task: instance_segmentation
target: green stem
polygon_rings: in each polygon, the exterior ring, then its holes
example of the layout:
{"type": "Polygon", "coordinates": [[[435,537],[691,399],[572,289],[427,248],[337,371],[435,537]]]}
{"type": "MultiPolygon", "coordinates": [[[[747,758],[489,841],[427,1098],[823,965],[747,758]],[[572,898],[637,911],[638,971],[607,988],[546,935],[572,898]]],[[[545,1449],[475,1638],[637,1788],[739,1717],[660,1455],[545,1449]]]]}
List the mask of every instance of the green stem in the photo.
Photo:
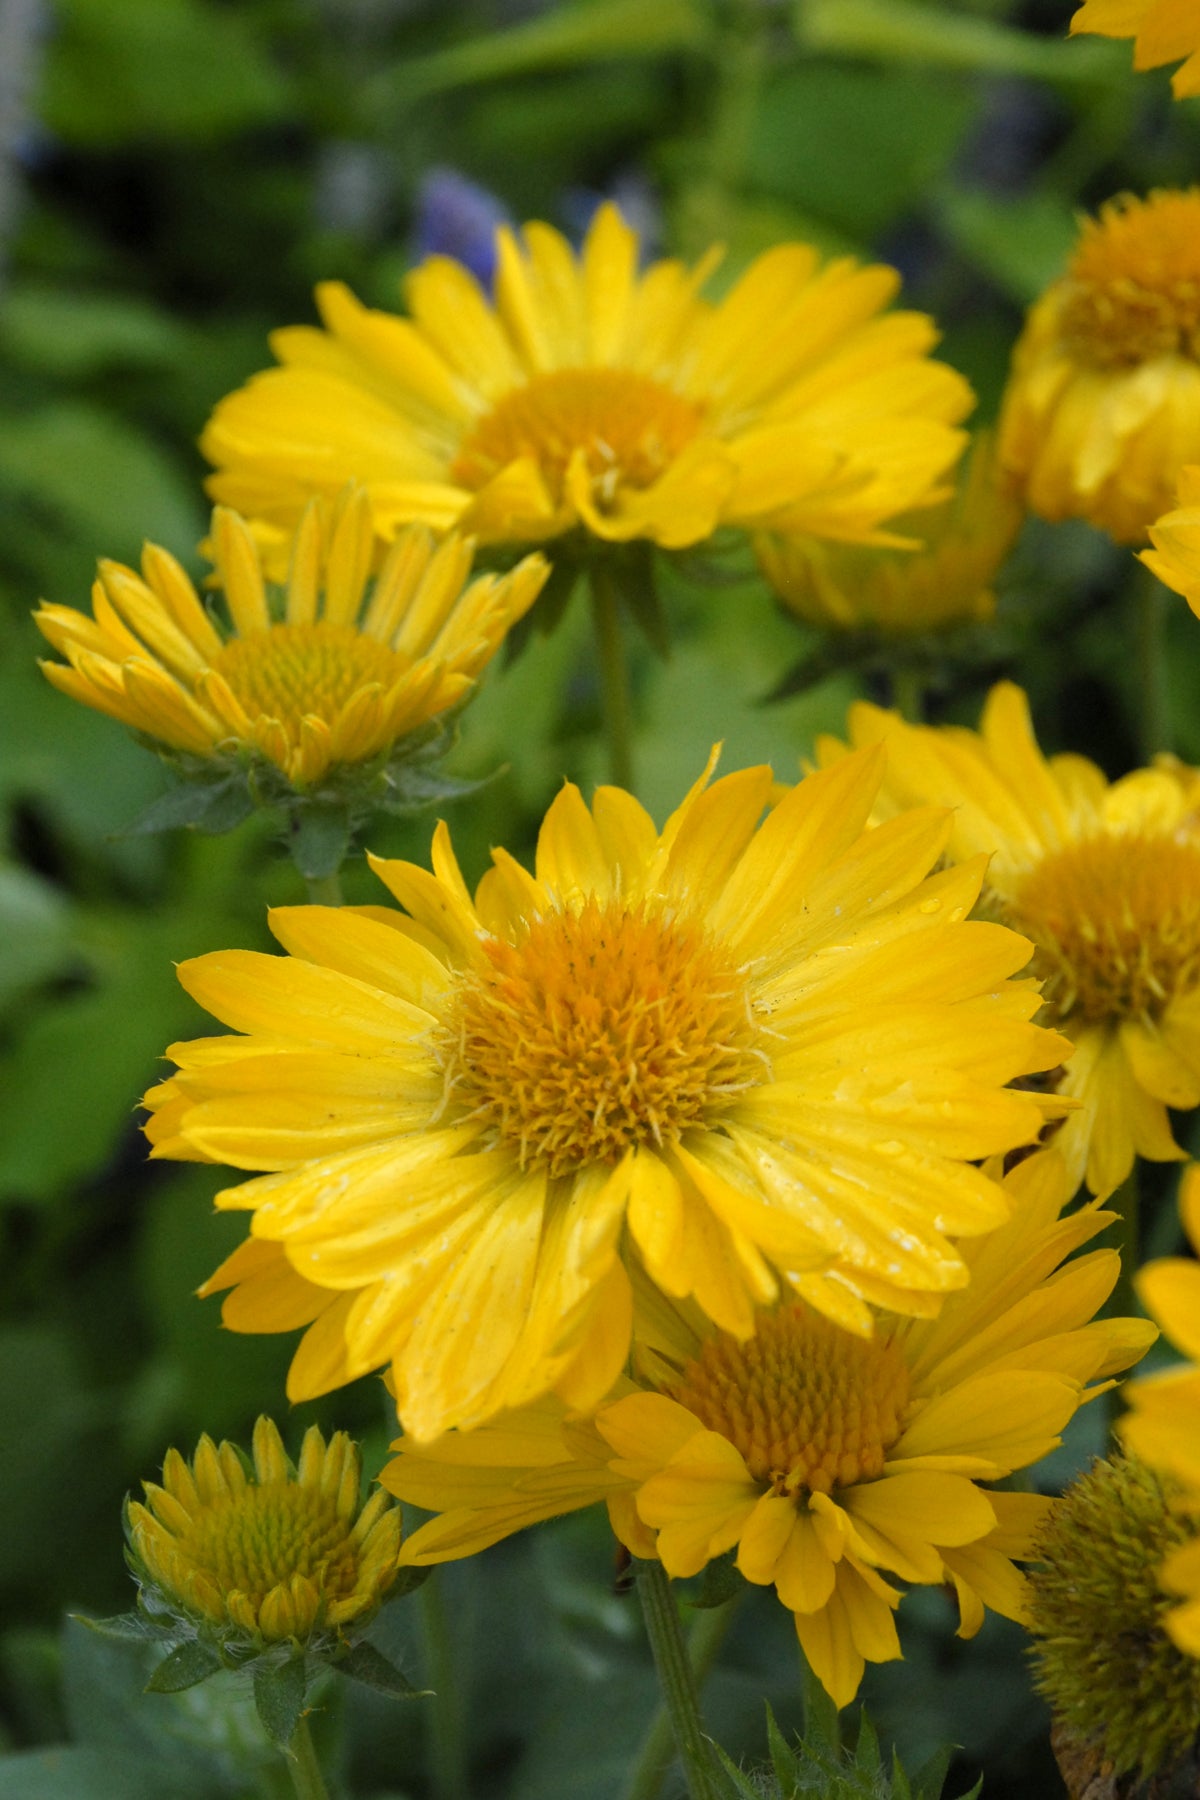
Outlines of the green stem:
{"type": "Polygon", "coordinates": [[[911,724],[923,724],[925,717],[925,703],[924,684],[918,671],[912,665],[896,664],[890,671],[893,704],[904,720],[911,724]]]}
{"type": "Polygon", "coordinates": [[[698,1695],[676,1605],[666,1573],[656,1560],[639,1565],[637,1586],[663,1700],[668,1713],[691,1800],[716,1800],[717,1789],[714,1777],[714,1763],[699,1708],[698,1695]]]}
{"type": "Polygon", "coordinates": [[[340,906],[345,902],[339,873],[335,873],[321,877],[305,877],[309,903],[329,906],[340,906]]]}
{"type": "MultiPolygon", "coordinates": [[[[620,1800],[657,1800],[674,1756],[674,1734],[671,1718],[665,1705],[660,1704],[643,1739],[627,1785],[620,1800]]],[[[734,1615],[739,1596],[722,1605],[699,1612],[687,1639],[687,1653],[697,1694],[702,1689],[713,1667],[734,1615]]]]}
{"type": "Polygon", "coordinates": [[[454,1642],[446,1609],[442,1570],[438,1569],[417,1590],[428,1673],[433,1689],[432,1704],[426,1715],[430,1724],[430,1750],[433,1792],[437,1800],[468,1800],[469,1790],[466,1732],[454,1642]]]}
{"type": "Polygon", "coordinates": [[[1139,738],[1143,759],[1148,761],[1156,754],[1170,748],[1171,732],[1167,671],[1166,624],[1170,597],[1164,585],[1142,567],[1135,588],[1135,601],[1139,713],[1139,738]]]}
{"type": "Polygon", "coordinates": [[[297,1800],[329,1800],[328,1792],[316,1754],[307,1718],[302,1714],[286,1752],[288,1766],[297,1800]]]}
{"type": "Polygon", "coordinates": [[[707,152],[702,177],[685,197],[682,231],[684,254],[702,254],[714,243],[727,239],[736,223],[738,201],[752,142],[761,86],[768,59],[768,7],[764,0],[725,0],[723,26],[717,37],[713,60],[716,86],[706,130],[707,152]]]}
{"type": "Polygon", "coordinates": [[[610,569],[598,561],[591,569],[591,595],[604,724],[609,747],[610,774],[613,784],[631,791],[633,787],[632,735],[633,719],[629,670],[620,614],[620,597],[610,569]]]}

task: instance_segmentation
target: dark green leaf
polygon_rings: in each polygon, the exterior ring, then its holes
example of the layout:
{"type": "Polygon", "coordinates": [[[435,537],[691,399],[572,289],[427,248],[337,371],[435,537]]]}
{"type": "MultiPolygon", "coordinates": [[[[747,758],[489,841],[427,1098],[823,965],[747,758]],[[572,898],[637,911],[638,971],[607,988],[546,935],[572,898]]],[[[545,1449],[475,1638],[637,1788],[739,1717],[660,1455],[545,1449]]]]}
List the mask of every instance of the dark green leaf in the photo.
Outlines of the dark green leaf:
{"type": "Polygon", "coordinates": [[[100,1636],[118,1641],[149,1642],[159,1642],[168,1634],[163,1628],[135,1610],[105,1618],[94,1618],[81,1614],[70,1615],[76,1622],[100,1636]]]}
{"type": "Polygon", "coordinates": [[[428,1698],[432,1690],[416,1689],[397,1667],[370,1643],[361,1642],[354,1647],[334,1665],[339,1673],[386,1695],[406,1699],[428,1698]]]}
{"type": "Polygon", "coordinates": [[[650,646],[664,659],[669,657],[671,648],[669,628],[660,593],[654,552],[651,546],[634,545],[620,560],[615,577],[621,596],[650,646]]]}
{"type": "Polygon", "coordinates": [[[146,1685],[146,1693],[175,1693],[193,1687],[217,1672],[221,1666],[220,1658],[212,1647],[197,1640],[191,1640],[177,1646],[155,1669],[146,1685]]]}
{"type": "Polygon", "coordinates": [[[723,1606],[745,1590],[745,1580],[737,1570],[732,1553],[709,1561],[702,1574],[698,1591],[688,1599],[688,1604],[697,1609],[711,1609],[723,1606]]]}
{"type": "Polygon", "coordinates": [[[274,1665],[262,1662],[255,1667],[253,1681],[254,1700],[258,1716],[269,1737],[280,1746],[286,1746],[294,1735],[303,1709],[307,1685],[306,1657],[299,1655],[274,1665]]]}
{"type": "Polygon", "coordinates": [[[217,835],[236,828],[252,813],[254,803],[241,772],[208,782],[178,781],[153,802],[118,835],[125,836],[166,832],[184,828],[195,828],[209,835],[217,835]]]}
{"type": "Polygon", "coordinates": [[[343,806],[301,801],[296,806],[290,822],[288,842],[292,859],[301,875],[307,880],[321,880],[337,873],[348,855],[351,841],[351,824],[348,810],[343,806]]]}

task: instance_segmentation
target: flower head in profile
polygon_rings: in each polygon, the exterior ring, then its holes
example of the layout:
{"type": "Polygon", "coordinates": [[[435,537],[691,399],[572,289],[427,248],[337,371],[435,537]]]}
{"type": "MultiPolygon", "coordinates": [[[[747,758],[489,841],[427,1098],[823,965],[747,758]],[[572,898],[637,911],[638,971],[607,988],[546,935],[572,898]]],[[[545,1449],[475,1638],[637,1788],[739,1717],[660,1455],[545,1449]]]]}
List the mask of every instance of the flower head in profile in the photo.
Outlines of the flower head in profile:
{"type": "MultiPolygon", "coordinates": [[[[1200,1476],[1200,1266],[1194,1257],[1169,1257],[1146,1264],[1137,1277],[1138,1296],[1169,1342],[1189,1360],[1128,1384],[1123,1393],[1130,1409],[1121,1422],[1121,1439],[1140,1458],[1174,1484],[1180,1496],[1180,1511],[1190,1516],[1186,1542],[1171,1555],[1159,1572],[1163,1589],[1183,1602],[1169,1611],[1163,1624],[1175,1643],[1191,1657],[1200,1657],[1200,1476]]],[[[1200,1165],[1188,1165],[1180,1191],[1180,1210],[1192,1250],[1200,1253],[1200,1165]]]]}
{"type": "Polygon", "coordinates": [[[1008,1083],[1059,1063],[1065,1041],[1032,1023],[1037,988],[1007,979],[1028,960],[1029,944],[999,925],[968,921],[983,863],[932,874],[951,822],[930,809],[868,829],[884,758],[877,748],[800,782],[763,818],[774,784],[767,766],[697,782],[661,832],[628,792],[600,787],[590,809],[568,784],[544,818],[532,875],[501,849],[472,898],[442,826],[433,838],[433,873],[399,860],[372,865],[405,911],[277,908],[270,921],[288,956],[223,951],[180,966],[184,987],[237,1033],[174,1047],[179,1072],[147,1096],[156,1154],[207,1159],[262,1173],[216,1202],[252,1213],[251,1236],[208,1284],[235,1288],[224,1317],[235,1330],[309,1329],[292,1365],[290,1392],[299,1399],[390,1363],[404,1428],[423,1439],[557,1389],[579,1404],[607,1393],[629,1350],[630,1296],[624,1260],[636,1256],[665,1293],[688,1298],[737,1339],[752,1332],[755,1308],[791,1293],[863,1333],[872,1328],[867,1300],[925,1312],[968,1276],[956,1239],[992,1228],[1007,1211],[1002,1193],[975,1160],[1036,1139],[1044,1104],[1008,1083]]]}
{"type": "Polygon", "coordinates": [[[1120,543],[1144,544],[1150,525],[1171,507],[1181,467],[1200,460],[1200,189],[1154,191],[1145,199],[1127,195],[1106,203],[1097,218],[1085,220],[1069,270],[1034,305],[1016,350],[999,426],[999,463],[1035,513],[1051,521],[1084,517],[1120,543]]]}
{"type": "Polygon", "coordinates": [[[460,262],[434,255],[407,277],[408,318],[365,308],[338,282],[317,290],[323,326],[280,330],[271,341],[280,363],[220,402],[202,437],[215,497],[253,516],[265,544],[280,544],[307,499],[353,479],[366,485],[377,530],[386,538],[412,519],[466,531],[491,544],[542,542],[573,531],[610,544],[643,539],[672,550],[699,543],[722,525],[771,528],[848,541],[874,541],[894,514],[933,500],[963,441],[955,427],[971,405],[962,377],[928,357],[937,334],[925,315],[885,311],[899,284],[895,270],[842,259],[826,263],[806,244],[783,245],[761,256],[719,302],[700,297],[716,255],[692,269],[664,260],[639,273],[637,237],[611,203],[600,207],[580,254],[544,223],[498,232],[494,302],[460,262]]]}
{"type": "Polygon", "coordinates": [[[1158,1775],[1149,1792],[1194,1792],[1194,1779],[1175,1788],[1170,1775],[1192,1759],[1200,1726],[1200,1662],[1173,1641],[1171,1599],[1162,1576],[1190,1532],[1176,1505],[1173,1485],[1135,1456],[1120,1455],[1094,1463],[1054,1504],[1035,1546],[1037,1565],[1029,1574],[1028,1624],[1032,1636],[1035,1683],[1048,1700],[1055,1720],[1052,1742],[1071,1793],[1089,1792],[1089,1781],[1071,1779],[1071,1770],[1090,1776],[1122,1777],[1135,1776],[1130,1793],[1158,1775]]]}
{"type": "Polygon", "coordinates": [[[751,1333],[742,1340],[716,1330],[693,1309],[648,1298],[639,1316],[632,1375],[590,1418],[575,1417],[554,1401],[424,1446],[402,1438],[380,1481],[399,1497],[440,1513],[406,1541],[402,1560],[419,1565],[473,1553],[526,1524],[604,1500],[617,1534],[638,1557],[657,1557],[671,1576],[689,1577],[729,1550],[747,1581],[773,1588],[792,1613],[806,1658],[839,1706],[854,1698],[866,1663],[900,1656],[893,1614],[902,1595],[894,1584],[954,1584],[961,1608],[960,1635],[973,1636],[986,1608],[1021,1618],[1024,1586],[1012,1560],[1025,1556],[1050,1502],[986,1486],[1046,1455],[1091,1388],[1141,1355],[1154,1331],[1144,1321],[1093,1318],[1119,1273],[1117,1252],[1103,1249],[1062,1264],[1112,1218],[1091,1206],[1062,1217],[1070,1186],[1064,1164],[1051,1151],[1024,1160],[1004,1181],[1013,1214],[998,1230],[963,1247],[972,1278],[931,1320],[882,1315],[870,1339],[847,1332],[792,1295],[756,1312],[751,1333]]]}
{"type": "Polygon", "coordinates": [[[1085,0],[1070,22],[1070,33],[1092,33],[1112,38],[1134,38],[1134,68],[1144,70],[1186,59],[1172,77],[1172,86],[1177,99],[1200,94],[1200,19],[1193,0],[1085,0]]]}
{"type": "Polygon", "coordinates": [[[340,1431],[327,1444],[316,1425],[307,1430],[297,1467],[290,1462],[274,1422],[260,1417],[254,1429],[252,1462],[229,1443],[202,1437],[190,1463],[173,1449],[166,1456],[161,1483],[145,1483],[145,1502],[130,1501],[125,1512],[131,1564],[142,1588],[142,1606],[156,1621],[171,1618],[186,1623],[227,1662],[241,1662],[276,1645],[319,1648],[324,1640],[334,1645],[370,1620],[397,1576],[401,1517],[386,1495],[377,1491],[364,1506],[360,1499],[361,1465],[357,1447],[340,1431]]]}
{"type": "Polygon", "coordinates": [[[469,583],[471,546],[454,535],[436,548],[428,531],[416,526],[397,537],[374,576],[378,547],[363,490],[346,490],[330,509],[306,508],[289,545],[287,586],[276,591],[264,576],[259,553],[243,518],[219,506],[213,515],[213,572],[222,594],[221,608],[205,606],[187,575],[168,551],[147,544],[140,574],[118,563],[101,562],[91,616],[60,605],[42,605],[35,622],[66,661],[42,663],[55,687],[141,733],[197,780],[248,771],[255,791],[272,800],[281,792],[310,792],[366,774],[388,786],[397,786],[398,765],[461,705],[511,626],[532,604],[548,572],[541,557],[529,557],[503,579],[488,575],[469,583]]]}
{"type": "Polygon", "coordinates": [[[1200,467],[1193,466],[1182,470],[1179,479],[1176,507],[1155,521],[1149,531],[1151,548],[1140,553],[1140,560],[1167,586],[1184,597],[1192,611],[1200,617],[1200,467]]]}
{"type": "Polygon", "coordinates": [[[1157,1161],[1179,1158],[1166,1109],[1200,1104],[1200,788],[1195,773],[1169,761],[1110,783],[1095,765],[1076,754],[1044,758],[1034,736],[1025,694],[1004,682],[988,698],[978,734],[960,728],[915,727],[865,703],[850,710],[850,741],[859,746],[884,739],[889,752],[884,801],[890,807],[936,804],[955,808],[949,851],[953,859],[990,856],[982,909],[1033,940],[1033,970],[1043,979],[1048,1018],[1075,1046],[1057,1090],[1079,1102],[1056,1140],[1074,1173],[1096,1192],[1108,1193],[1129,1173],[1135,1154],[1157,1161]]]}
{"type": "Polygon", "coordinates": [[[911,537],[907,545],[876,547],[823,543],[810,539],[762,534],[755,542],[761,571],[786,607],[807,624],[835,632],[871,632],[889,639],[913,637],[991,618],[996,606],[992,583],[1014,541],[1023,513],[1013,496],[998,486],[991,442],[981,438],[964,466],[955,493],[935,508],[892,521],[893,532],[911,537]]]}

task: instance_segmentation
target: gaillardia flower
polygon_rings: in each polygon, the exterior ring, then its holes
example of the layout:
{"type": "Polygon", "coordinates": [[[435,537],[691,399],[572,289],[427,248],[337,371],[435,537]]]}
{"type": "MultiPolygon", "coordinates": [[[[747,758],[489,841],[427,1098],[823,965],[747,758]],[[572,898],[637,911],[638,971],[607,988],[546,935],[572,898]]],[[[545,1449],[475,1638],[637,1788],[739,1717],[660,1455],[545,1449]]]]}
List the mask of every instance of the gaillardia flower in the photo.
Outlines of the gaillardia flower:
{"type": "Polygon", "coordinates": [[[909,638],[991,618],[996,604],[991,584],[1015,539],[1023,512],[1012,495],[998,487],[991,444],[981,439],[963,468],[956,493],[935,508],[892,521],[892,531],[912,538],[909,546],[876,547],[822,543],[812,539],[760,535],[755,544],[762,573],[788,609],[805,623],[834,632],[871,632],[886,638],[909,638]]]}
{"type": "Polygon", "coordinates": [[[1177,507],[1157,520],[1149,529],[1151,548],[1140,553],[1140,558],[1158,579],[1185,598],[1192,611],[1200,617],[1200,466],[1183,469],[1179,477],[1177,507]]]}
{"type": "Polygon", "coordinates": [[[1172,86],[1177,98],[1200,94],[1200,19],[1193,0],[1086,0],[1071,20],[1070,33],[1092,33],[1112,38],[1134,37],[1134,67],[1141,71],[1187,58],[1172,77],[1172,86]]]}
{"type": "Polygon", "coordinates": [[[657,1557],[671,1576],[690,1576],[730,1549],[747,1581],[774,1588],[791,1611],[809,1664],[840,1706],[854,1698],[865,1663],[900,1656],[893,1614],[901,1595],[892,1583],[955,1584],[964,1636],[974,1635],[986,1606],[1013,1618],[1022,1616],[1022,1581],[1011,1559],[1025,1556],[1050,1501],[984,1487],[1047,1454],[1088,1391],[1086,1384],[1121,1370],[1143,1352],[1154,1330],[1142,1320],[1093,1320],[1119,1273],[1117,1252],[1104,1249],[1060,1265],[1112,1218],[1091,1205],[1062,1218],[1070,1186],[1063,1163],[1051,1151],[1024,1160],[1004,1181],[1013,1214],[1004,1226],[962,1247],[971,1279],[931,1320],[882,1315],[870,1339],[848,1333],[792,1294],[755,1313],[750,1334],[742,1340],[711,1328],[694,1309],[652,1302],[639,1316],[631,1378],[591,1417],[573,1417],[555,1400],[423,1447],[403,1437],[380,1480],[399,1497],[442,1513],[407,1540],[401,1559],[418,1565],[473,1553],[524,1525],[604,1499],[618,1536],[640,1557],[657,1557]]]}
{"type": "Polygon", "coordinates": [[[868,1333],[866,1298],[921,1312],[967,1278],[956,1237],[992,1228],[1007,1211],[998,1187],[973,1161],[1037,1138],[1044,1103],[1006,1084],[1059,1062],[1065,1041],[1028,1021],[1040,1003],[1034,984],[1007,980],[1028,959],[1029,944],[998,925],[968,921],[983,863],[932,874],[951,821],[928,809],[868,830],[884,756],[875,748],[802,781],[763,819],[774,784],[767,766],[697,782],[661,833],[629,793],[600,787],[591,810],[568,784],[544,819],[532,876],[500,849],[472,900],[442,825],[433,839],[433,873],[399,860],[372,864],[406,912],[284,907],[271,915],[287,958],[235,951],[200,957],[179,969],[187,991],[240,1034],[175,1046],[179,1073],[148,1095],[155,1154],[223,1161],[264,1174],[219,1196],[218,1205],[252,1212],[252,1236],[208,1286],[239,1286],[225,1313],[234,1329],[273,1330],[313,1321],[291,1369],[290,1394],[310,1396],[390,1362],[404,1428],[423,1439],[558,1388],[579,1405],[608,1391],[628,1352],[631,1301],[622,1258],[642,1257],[653,1281],[740,1338],[753,1331],[754,1309],[788,1292],[868,1333]]]}
{"type": "MultiPolygon", "coordinates": [[[[1098,1461],[1056,1501],[1035,1545],[1036,1567],[1029,1572],[1028,1624],[1032,1637],[1036,1685],[1049,1701],[1054,1717],[1054,1746],[1065,1773],[1078,1768],[1110,1777],[1135,1774],[1139,1782],[1170,1772],[1193,1756],[1200,1727],[1200,1664],[1171,1640],[1170,1599],[1159,1582],[1164,1558],[1188,1536],[1188,1524],[1173,1504],[1172,1486],[1134,1456],[1098,1461]]],[[[1166,1781],[1156,1792],[1194,1793],[1193,1782],[1175,1788],[1166,1781]]],[[[1071,1793],[1087,1792],[1086,1782],[1068,1781],[1071,1793]]]]}
{"type": "Polygon", "coordinates": [[[285,590],[275,593],[264,579],[258,550],[244,520],[220,506],[213,515],[214,576],[223,593],[224,618],[203,604],[187,574],[166,550],[147,544],[141,574],[104,560],[93,593],[93,618],[61,605],[43,605],[34,619],[67,662],[40,665],[55,687],[142,734],[181,762],[185,775],[214,764],[251,770],[258,785],[308,791],[349,770],[364,770],[428,736],[429,728],[462,702],[510,628],[535,600],[548,570],[540,556],[529,557],[505,577],[485,576],[468,585],[472,547],[454,535],[436,548],[429,532],[417,526],[397,537],[374,580],[370,572],[378,550],[364,493],[344,492],[322,523],[315,506],[305,510],[288,550],[289,574],[285,590]]]}
{"type": "MultiPolygon", "coordinates": [[[[948,853],[955,859],[990,855],[982,908],[1034,941],[1033,971],[1043,979],[1048,1017],[1075,1045],[1057,1091],[1080,1102],[1056,1140],[1074,1174],[1097,1192],[1108,1193],[1129,1173],[1135,1154],[1159,1161],[1182,1157],[1168,1126],[1167,1107],[1190,1108],[1200,1103],[1200,792],[1193,772],[1169,763],[1138,770],[1109,785],[1099,768],[1077,754],[1043,758],[1034,737],[1025,695],[1004,682],[989,695],[978,734],[959,728],[916,727],[865,703],[850,709],[850,737],[858,747],[884,738],[889,753],[884,800],[891,807],[936,804],[955,808],[948,853]]],[[[825,743],[821,756],[835,755],[838,747],[825,743]]]]}
{"type": "Polygon", "coordinates": [[[361,1466],[357,1447],[340,1431],[326,1444],[316,1425],[305,1432],[298,1467],[291,1465],[274,1422],[260,1417],[254,1429],[252,1466],[231,1444],[202,1437],[190,1464],[174,1449],[166,1455],[161,1484],[145,1483],[145,1502],[128,1502],[125,1514],[131,1565],[141,1585],[143,1608],[155,1619],[175,1618],[187,1623],[228,1662],[243,1661],[276,1644],[312,1647],[343,1640],[347,1631],[367,1624],[397,1576],[401,1517],[386,1495],[377,1491],[364,1506],[360,1500],[361,1466]]]}
{"type": "Polygon", "coordinates": [[[485,543],[538,543],[575,529],[609,543],[644,539],[670,549],[696,544],[724,524],[873,542],[893,515],[939,497],[941,479],[962,448],[957,425],[972,398],[962,377],[928,357],[937,334],[923,314],[883,311],[899,287],[895,270],[842,259],[824,264],[806,244],[782,245],[759,258],[722,300],[711,304],[699,296],[715,255],[691,270],[667,260],[639,273],[637,239],[613,205],[600,208],[580,254],[544,223],[498,232],[494,303],[459,262],[432,256],[407,278],[409,319],[365,308],[338,282],[317,290],[324,328],[290,327],[271,339],[280,365],[220,402],[202,437],[214,496],[253,516],[266,544],[290,530],[306,500],[354,478],[366,485],[377,529],[387,538],[409,520],[468,531],[485,543]]]}
{"type": "MultiPolygon", "coordinates": [[[[1193,1516],[1188,1543],[1171,1555],[1159,1573],[1163,1588],[1184,1601],[1167,1615],[1164,1625],[1177,1645],[1193,1657],[1200,1657],[1200,1533],[1194,1521],[1200,1514],[1200,1345],[1200,1266],[1193,1258],[1173,1257],[1156,1260],[1143,1268],[1136,1279],[1140,1300],[1170,1341],[1189,1361],[1129,1384],[1123,1392],[1130,1409],[1121,1422],[1121,1437],[1131,1450],[1180,1488],[1183,1508],[1193,1516]]],[[[1200,1165],[1189,1165],[1180,1190],[1180,1212],[1193,1250],[1200,1251],[1200,1165]]]]}
{"type": "Polygon", "coordinates": [[[1156,191],[1144,200],[1127,194],[1104,205],[1097,219],[1086,220],[1068,272],[1036,302],[1018,343],[999,425],[999,462],[1034,512],[1051,521],[1082,516],[1121,543],[1144,544],[1150,525],[1171,507],[1182,466],[1200,461],[1200,188],[1156,191]]]}

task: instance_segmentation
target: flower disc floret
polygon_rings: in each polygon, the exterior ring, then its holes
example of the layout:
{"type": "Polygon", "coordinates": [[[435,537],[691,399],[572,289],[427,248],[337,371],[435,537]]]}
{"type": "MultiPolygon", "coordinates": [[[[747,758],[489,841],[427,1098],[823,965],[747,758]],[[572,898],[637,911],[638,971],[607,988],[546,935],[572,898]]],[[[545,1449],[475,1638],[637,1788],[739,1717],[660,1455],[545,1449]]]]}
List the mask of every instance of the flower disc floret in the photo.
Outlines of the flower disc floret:
{"type": "Polygon", "coordinates": [[[280,363],[219,403],[201,442],[217,471],[209,483],[215,497],[253,516],[266,542],[282,542],[306,496],[328,493],[349,478],[365,483],[378,532],[387,538],[413,519],[470,532],[486,543],[543,542],[574,531],[606,544],[645,540],[672,550],[699,543],[722,525],[773,528],[850,542],[875,542],[895,513],[933,503],[963,443],[957,426],[972,401],[963,379],[929,357],[937,334],[920,314],[885,311],[899,286],[894,270],[841,259],[823,264],[809,245],[783,244],[757,259],[722,299],[709,303],[700,292],[718,254],[693,269],[665,260],[639,271],[637,238],[613,205],[600,207],[579,253],[543,223],[498,233],[495,296],[484,293],[464,266],[435,256],[413,271],[406,284],[410,318],[365,308],[338,282],[317,289],[323,329],[291,328],[271,340],[280,363]]]}
{"type": "Polygon", "coordinates": [[[998,451],[1001,466],[1033,511],[1050,520],[1084,517],[1122,543],[1144,543],[1151,524],[1171,507],[1180,470],[1200,456],[1200,189],[1154,191],[1145,199],[1127,195],[1105,204],[1097,218],[1085,221],[1069,271],[1034,305],[1016,350],[999,426],[998,451]]]}
{"type": "Polygon", "coordinates": [[[656,1558],[672,1576],[688,1577],[731,1549],[744,1579],[774,1589],[791,1612],[808,1662],[840,1706],[854,1698],[866,1663],[900,1655],[893,1613],[902,1596],[895,1584],[954,1584],[964,1637],[980,1628],[985,1605],[1013,1619],[1023,1617],[1026,1589],[1013,1560],[1027,1557],[1050,1501],[989,1486],[1048,1453],[1077,1407],[1143,1352],[1155,1333],[1144,1320],[1094,1318],[1116,1279],[1120,1260],[1112,1249],[1067,1259],[1113,1218],[1092,1204],[1063,1216],[1072,1183],[1058,1155],[1042,1151],[1020,1163],[1003,1182],[1013,1213],[1005,1225],[965,1246],[970,1285],[946,1298],[936,1319],[880,1315],[872,1338],[853,1336],[793,1297],[758,1310],[744,1338],[713,1330],[692,1305],[669,1305],[637,1277],[633,1360],[605,1402],[582,1417],[552,1398],[424,1445],[402,1438],[380,1480],[396,1496],[439,1513],[406,1542],[402,1560],[420,1565],[472,1553],[533,1522],[604,1500],[617,1536],[640,1558],[656,1558]]]}
{"type": "Polygon", "coordinates": [[[145,1483],[145,1504],[133,1502],[126,1508],[131,1557],[155,1615],[178,1613],[235,1659],[277,1642],[309,1643],[323,1630],[339,1634],[368,1621],[395,1578],[400,1544],[400,1516],[382,1493],[360,1505],[361,1467],[356,1447],[340,1432],[326,1445],[318,1427],[311,1427],[304,1440],[298,1470],[288,1461],[276,1426],[262,1418],[255,1427],[252,1465],[248,1468],[234,1446],[203,1437],[190,1464],[173,1449],[166,1456],[161,1484],[145,1483]]]}
{"type": "MultiPolygon", "coordinates": [[[[1109,1192],[1128,1174],[1135,1154],[1161,1161],[1182,1156],[1171,1134],[1166,1109],[1200,1105],[1200,777],[1169,759],[1110,784],[1096,766],[1075,754],[1044,758],[1035,740],[1025,695],[1011,684],[1000,684],[988,698],[978,735],[962,729],[915,727],[866,704],[850,711],[850,738],[858,746],[885,739],[890,753],[883,800],[886,809],[937,802],[956,808],[948,853],[958,859],[985,853],[991,858],[980,909],[1026,935],[1036,947],[1031,970],[1043,980],[1048,1018],[1075,1046],[1056,1088],[1080,1105],[1064,1122],[1057,1140],[1071,1167],[1097,1192],[1109,1192]]],[[[841,751],[829,741],[820,748],[826,760],[841,751]]]]}
{"type": "Polygon", "coordinates": [[[1029,943],[997,925],[968,921],[983,866],[934,873],[950,822],[934,809],[870,827],[883,758],[875,750],[804,780],[768,811],[776,784],[765,766],[697,783],[661,831],[627,792],[601,787],[591,807],[568,785],[546,814],[532,874],[501,849],[472,896],[442,826],[434,836],[431,871],[397,860],[372,865],[404,910],[281,908],[270,916],[286,957],[224,951],[181,966],[183,984],[236,1034],[174,1047],[179,1072],[147,1096],[156,1154],[228,1162],[257,1178],[221,1193],[217,1205],[253,1212],[251,1235],[207,1285],[233,1288],[223,1316],[234,1330],[308,1328],[291,1369],[289,1393],[301,1399],[388,1364],[405,1428],[422,1439],[555,1390],[579,1403],[606,1393],[628,1354],[633,1267],[740,1339],[750,1335],[757,1308],[789,1295],[869,1336],[872,1299],[904,1312],[927,1310],[967,1278],[959,1240],[995,1226],[1005,1199],[976,1160],[1036,1139],[1045,1115],[1042,1099],[1009,1083],[1060,1061],[1065,1042],[1032,1022],[1037,990],[1010,977],[1028,960],[1029,943]]]}

